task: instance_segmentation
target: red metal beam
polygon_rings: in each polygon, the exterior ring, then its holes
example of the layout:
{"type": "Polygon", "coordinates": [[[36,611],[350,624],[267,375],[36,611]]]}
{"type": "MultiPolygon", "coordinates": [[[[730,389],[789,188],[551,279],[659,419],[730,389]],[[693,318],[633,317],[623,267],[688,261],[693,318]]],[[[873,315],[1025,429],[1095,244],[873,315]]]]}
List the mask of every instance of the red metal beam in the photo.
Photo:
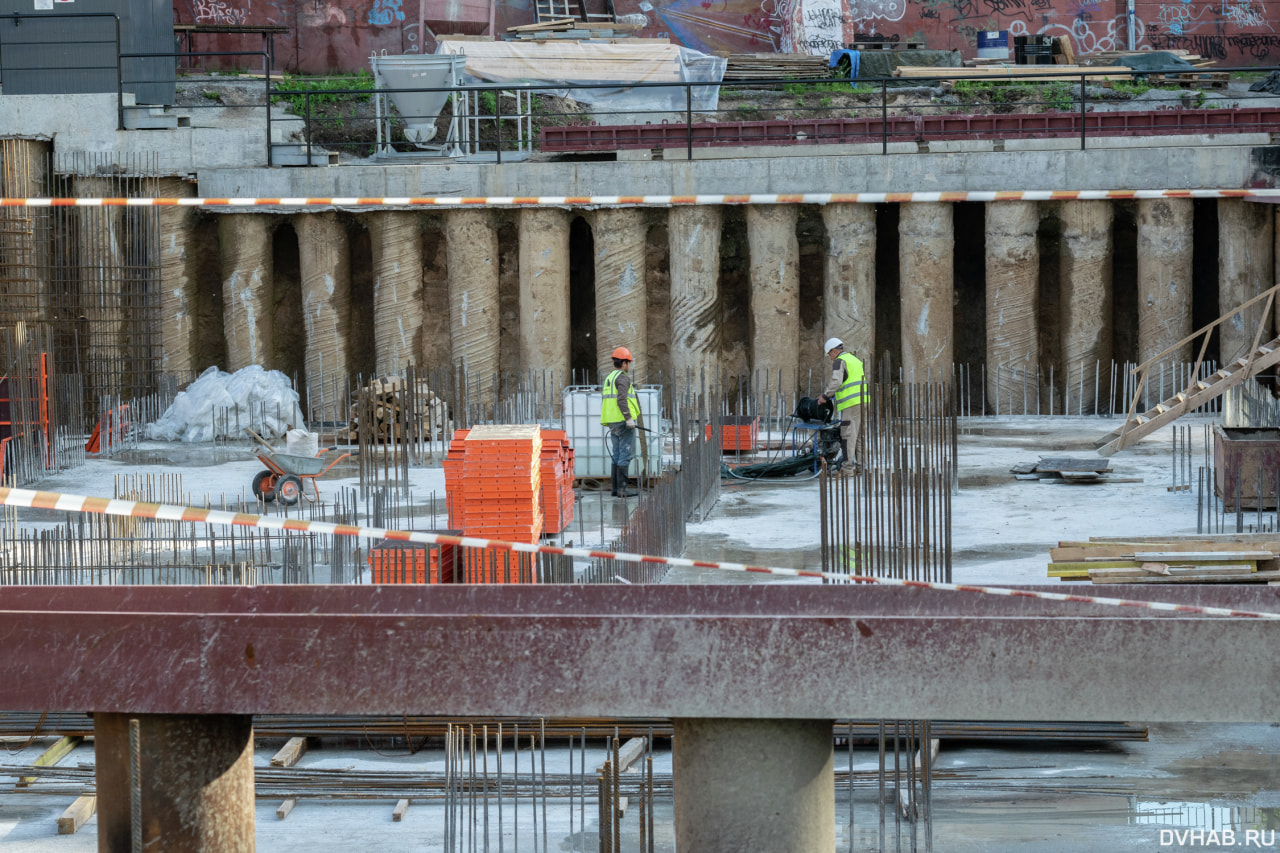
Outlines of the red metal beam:
{"type": "MultiPolygon", "coordinates": [[[[1081,117],[1077,112],[1053,112],[1032,114],[938,115],[891,117],[885,123],[878,117],[694,123],[692,132],[694,148],[879,142],[887,134],[889,141],[1054,138],[1079,138],[1081,117]]],[[[1279,109],[1244,108],[1234,109],[1086,112],[1084,122],[1088,137],[1145,136],[1270,132],[1280,121],[1279,109]]],[[[568,152],[637,149],[679,148],[688,145],[687,123],[635,125],[576,125],[542,128],[540,147],[543,152],[568,152]]]]}
{"type": "MultiPolygon", "coordinates": [[[[0,709],[179,714],[317,713],[794,718],[879,717],[892,718],[1260,721],[1276,719],[1280,701],[1280,667],[1264,656],[1246,671],[1219,663],[1280,639],[1280,621],[1199,617],[1023,599],[861,586],[712,586],[708,587],[152,587],[0,588],[0,709]]],[[[1136,594],[1153,599],[1274,611],[1280,608],[1280,591],[1265,588],[1140,590],[1136,594]]]]}

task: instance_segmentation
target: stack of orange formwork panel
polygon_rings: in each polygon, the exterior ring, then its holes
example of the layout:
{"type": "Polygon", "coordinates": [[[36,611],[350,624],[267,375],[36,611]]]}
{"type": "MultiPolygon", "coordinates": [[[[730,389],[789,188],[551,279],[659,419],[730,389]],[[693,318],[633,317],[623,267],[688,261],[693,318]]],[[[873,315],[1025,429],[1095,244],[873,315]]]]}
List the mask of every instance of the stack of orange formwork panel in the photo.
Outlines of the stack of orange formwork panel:
{"type": "Polygon", "coordinates": [[[757,444],[759,420],[758,416],[753,417],[741,416],[726,416],[721,418],[722,440],[722,451],[727,452],[754,452],[757,444]]]}
{"type": "Polygon", "coordinates": [[[542,502],[545,533],[558,534],[568,527],[574,516],[573,467],[573,450],[569,445],[567,433],[561,430],[542,430],[541,470],[542,482],[542,502]]]}
{"type": "Polygon", "coordinates": [[[465,436],[462,472],[463,507],[461,511],[463,535],[536,544],[543,531],[543,519],[541,503],[541,462],[542,443],[539,427],[535,425],[487,425],[474,427],[465,436]]]}
{"type": "Polygon", "coordinates": [[[465,494],[462,486],[463,474],[463,463],[465,452],[465,439],[471,430],[458,428],[455,432],[447,454],[442,464],[445,477],[446,500],[450,528],[463,530],[463,517],[465,505],[465,494]]]}

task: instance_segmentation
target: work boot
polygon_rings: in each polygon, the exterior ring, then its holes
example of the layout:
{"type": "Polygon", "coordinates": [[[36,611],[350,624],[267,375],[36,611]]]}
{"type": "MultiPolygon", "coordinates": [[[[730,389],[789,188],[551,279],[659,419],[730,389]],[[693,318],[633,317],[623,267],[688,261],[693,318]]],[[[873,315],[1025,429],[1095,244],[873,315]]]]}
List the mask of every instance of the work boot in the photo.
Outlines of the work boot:
{"type": "Polygon", "coordinates": [[[629,498],[638,496],[638,492],[630,490],[626,467],[615,466],[618,487],[614,494],[620,497],[629,498]]]}

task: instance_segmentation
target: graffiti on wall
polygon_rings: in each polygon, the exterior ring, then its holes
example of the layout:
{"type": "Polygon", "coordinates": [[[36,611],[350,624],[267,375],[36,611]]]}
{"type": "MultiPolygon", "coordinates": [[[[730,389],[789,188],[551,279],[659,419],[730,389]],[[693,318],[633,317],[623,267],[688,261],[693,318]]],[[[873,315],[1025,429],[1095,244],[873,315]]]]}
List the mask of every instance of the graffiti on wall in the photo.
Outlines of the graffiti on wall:
{"type": "Polygon", "coordinates": [[[373,5],[368,14],[368,21],[371,26],[389,26],[397,22],[402,22],[406,19],[402,7],[402,0],[374,0],[373,5]]]}
{"type": "Polygon", "coordinates": [[[193,8],[195,23],[228,25],[226,24],[241,25],[246,24],[249,18],[249,8],[245,7],[233,7],[223,0],[195,0],[193,8]]]}
{"type": "MultiPolygon", "coordinates": [[[[1120,0],[613,0],[618,14],[642,14],[650,22],[640,35],[661,37],[708,53],[803,52],[821,55],[852,42],[857,35],[924,43],[935,49],[957,49],[972,57],[979,31],[1006,30],[1012,35],[1068,36],[1077,55],[1129,48],[1129,23],[1120,0]]],[[[174,0],[178,22],[225,24],[284,23],[294,31],[276,39],[277,58],[290,57],[288,71],[354,70],[365,66],[371,50],[409,53],[432,52],[435,45],[431,30],[420,30],[416,4],[409,13],[401,0],[190,0],[174,0]]],[[[1138,49],[1184,49],[1227,64],[1280,64],[1280,31],[1265,0],[1135,0],[1134,47],[1138,49]]],[[[497,0],[497,30],[534,21],[533,0],[497,0]]],[[[243,43],[228,41],[217,46],[224,50],[245,49],[243,43]]],[[[592,12],[603,7],[604,0],[585,0],[592,12]]]]}

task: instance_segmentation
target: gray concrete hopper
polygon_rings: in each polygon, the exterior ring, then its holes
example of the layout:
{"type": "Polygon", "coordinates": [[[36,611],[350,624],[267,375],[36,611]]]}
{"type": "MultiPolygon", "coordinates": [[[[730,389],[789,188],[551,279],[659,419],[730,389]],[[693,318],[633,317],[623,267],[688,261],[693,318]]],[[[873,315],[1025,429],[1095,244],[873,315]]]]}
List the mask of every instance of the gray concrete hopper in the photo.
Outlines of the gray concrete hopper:
{"type": "MultiPolygon", "coordinates": [[[[451,89],[462,84],[462,77],[466,62],[465,55],[409,55],[372,55],[370,60],[377,88],[392,90],[386,93],[405,125],[404,134],[408,141],[420,147],[432,140],[436,134],[436,121],[447,99],[453,94],[451,89]]],[[[441,140],[446,144],[452,140],[441,140]]]]}

